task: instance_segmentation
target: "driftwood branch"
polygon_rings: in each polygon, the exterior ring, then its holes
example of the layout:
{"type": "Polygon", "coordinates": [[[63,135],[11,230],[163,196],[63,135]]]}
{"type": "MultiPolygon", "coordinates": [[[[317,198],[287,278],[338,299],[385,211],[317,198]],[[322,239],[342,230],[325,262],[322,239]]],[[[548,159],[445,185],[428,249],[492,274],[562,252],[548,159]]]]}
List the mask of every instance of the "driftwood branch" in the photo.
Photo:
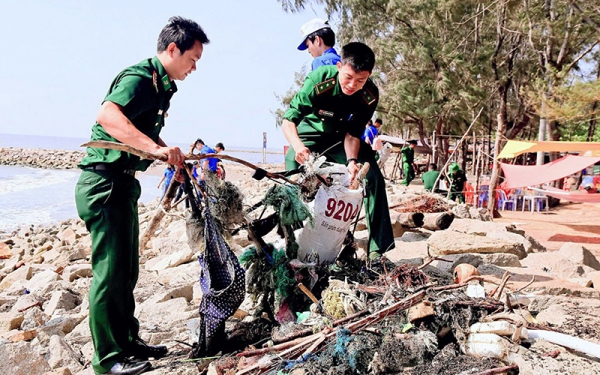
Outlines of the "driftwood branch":
{"type": "MultiPolygon", "coordinates": [[[[166,162],[167,158],[163,155],[143,151],[131,146],[122,143],[105,141],[91,141],[81,145],[81,147],[89,147],[111,149],[127,152],[148,160],[160,160],[166,162]]],[[[244,160],[225,154],[203,154],[197,155],[189,154],[185,156],[187,160],[201,160],[209,158],[217,158],[232,161],[246,166],[256,171],[260,170],[264,172],[267,177],[274,179],[279,179],[291,184],[299,186],[298,182],[292,181],[281,175],[268,172],[257,166],[244,160]]]]}

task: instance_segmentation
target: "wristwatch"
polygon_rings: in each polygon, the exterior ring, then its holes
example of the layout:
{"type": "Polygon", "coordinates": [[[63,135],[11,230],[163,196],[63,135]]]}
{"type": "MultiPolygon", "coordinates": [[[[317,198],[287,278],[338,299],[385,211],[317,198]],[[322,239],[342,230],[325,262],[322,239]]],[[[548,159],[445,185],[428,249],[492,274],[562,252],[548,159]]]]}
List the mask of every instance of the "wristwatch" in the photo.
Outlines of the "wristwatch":
{"type": "Polygon", "coordinates": [[[347,158],[346,166],[347,166],[351,163],[349,162],[355,161],[353,162],[358,163],[358,160],[355,158],[350,158],[348,160],[347,158]]]}

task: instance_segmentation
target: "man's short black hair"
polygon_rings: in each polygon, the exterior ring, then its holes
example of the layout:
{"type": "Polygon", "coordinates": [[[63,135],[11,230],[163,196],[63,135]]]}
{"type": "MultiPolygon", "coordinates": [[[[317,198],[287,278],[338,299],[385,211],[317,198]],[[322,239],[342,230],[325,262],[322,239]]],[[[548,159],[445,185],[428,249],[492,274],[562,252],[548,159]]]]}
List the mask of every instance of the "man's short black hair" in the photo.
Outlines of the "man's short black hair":
{"type": "Polygon", "coordinates": [[[415,140],[409,140],[408,143],[413,145],[417,145],[419,143],[415,140]]]}
{"type": "Polygon", "coordinates": [[[224,152],[225,150],[225,148],[222,142],[218,142],[215,146],[215,148],[221,148],[224,152]]]}
{"type": "Polygon", "coordinates": [[[174,42],[182,54],[186,51],[192,48],[196,40],[197,40],[204,45],[209,43],[209,39],[201,27],[194,21],[178,16],[174,16],[169,19],[167,24],[161,31],[158,38],[157,47],[157,52],[159,53],[165,51],[170,43],[174,42]]]}
{"type": "Polygon", "coordinates": [[[330,28],[324,28],[319,30],[318,30],[308,35],[306,39],[311,41],[313,43],[317,36],[322,38],[325,45],[329,47],[333,47],[335,44],[335,35],[334,31],[330,28]]]}
{"type": "Polygon", "coordinates": [[[432,170],[437,170],[437,165],[434,163],[430,163],[429,166],[432,170]]]}
{"type": "Polygon", "coordinates": [[[378,118],[375,120],[375,123],[383,124],[383,123],[382,119],[378,118]]]}
{"type": "Polygon", "coordinates": [[[202,141],[203,140],[199,138],[195,141],[195,145],[197,145],[199,143],[203,145],[204,145],[206,144],[202,141]]]}
{"type": "Polygon", "coordinates": [[[356,72],[367,71],[371,73],[374,67],[375,61],[375,55],[371,48],[365,44],[360,42],[353,42],[342,47],[341,54],[341,65],[348,65],[356,72]]]}

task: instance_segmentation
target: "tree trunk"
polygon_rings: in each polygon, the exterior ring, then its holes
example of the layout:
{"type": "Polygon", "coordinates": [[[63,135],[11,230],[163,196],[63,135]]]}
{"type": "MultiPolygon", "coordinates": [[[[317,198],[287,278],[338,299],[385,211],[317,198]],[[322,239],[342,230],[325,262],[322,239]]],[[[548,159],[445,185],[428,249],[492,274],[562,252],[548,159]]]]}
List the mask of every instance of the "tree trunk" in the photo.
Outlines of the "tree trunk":
{"type": "Polygon", "coordinates": [[[440,213],[426,213],[424,216],[424,222],[422,226],[425,229],[434,231],[439,230],[444,230],[449,228],[454,219],[454,214],[451,212],[442,212],[440,213]]]}
{"type": "Polygon", "coordinates": [[[502,139],[506,129],[506,101],[503,99],[500,106],[500,112],[497,116],[497,126],[494,153],[492,172],[489,187],[489,196],[487,208],[492,213],[493,217],[500,217],[500,216],[496,207],[495,191],[499,183],[500,164],[497,158],[502,144],[502,139]]]}

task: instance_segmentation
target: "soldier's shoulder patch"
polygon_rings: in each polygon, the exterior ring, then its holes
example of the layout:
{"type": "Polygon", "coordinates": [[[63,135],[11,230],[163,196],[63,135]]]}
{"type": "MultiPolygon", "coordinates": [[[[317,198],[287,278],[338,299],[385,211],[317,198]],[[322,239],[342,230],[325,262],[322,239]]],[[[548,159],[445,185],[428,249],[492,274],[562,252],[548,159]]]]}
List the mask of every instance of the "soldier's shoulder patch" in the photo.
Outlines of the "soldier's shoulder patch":
{"type": "Polygon", "coordinates": [[[373,104],[377,99],[375,95],[370,91],[367,89],[363,89],[362,92],[362,96],[366,103],[369,105],[373,104]]]}
{"type": "Polygon", "coordinates": [[[336,82],[335,78],[331,78],[327,80],[326,80],[315,85],[316,94],[319,95],[334,88],[336,82]]]}

